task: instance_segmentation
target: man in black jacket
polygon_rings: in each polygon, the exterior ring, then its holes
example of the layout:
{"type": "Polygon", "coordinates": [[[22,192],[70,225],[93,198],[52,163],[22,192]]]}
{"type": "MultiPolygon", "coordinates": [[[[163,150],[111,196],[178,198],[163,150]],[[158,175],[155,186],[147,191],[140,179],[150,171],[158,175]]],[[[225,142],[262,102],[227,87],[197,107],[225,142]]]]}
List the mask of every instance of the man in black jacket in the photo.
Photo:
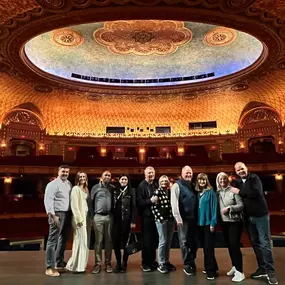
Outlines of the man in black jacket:
{"type": "Polygon", "coordinates": [[[275,274],[273,254],[272,253],[270,232],[269,215],[267,204],[265,199],[261,179],[255,174],[249,173],[245,164],[241,162],[235,163],[235,170],[240,179],[236,181],[236,186],[238,189],[233,188],[232,192],[240,195],[243,201],[246,227],[249,234],[256,257],[258,265],[257,271],[250,276],[255,279],[263,277],[267,277],[268,283],[271,284],[278,284],[275,274]]]}
{"type": "Polygon", "coordinates": [[[140,216],[141,218],[142,247],[142,265],[141,267],[144,272],[149,272],[157,268],[156,255],[156,250],[158,243],[158,235],[154,217],[151,210],[151,205],[156,203],[158,199],[157,196],[154,196],[154,191],[158,186],[154,184],[155,172],[154,168],[149,166],[144,170],[145,178],[139,185],[136,192],[136,198],[140,216]]]}

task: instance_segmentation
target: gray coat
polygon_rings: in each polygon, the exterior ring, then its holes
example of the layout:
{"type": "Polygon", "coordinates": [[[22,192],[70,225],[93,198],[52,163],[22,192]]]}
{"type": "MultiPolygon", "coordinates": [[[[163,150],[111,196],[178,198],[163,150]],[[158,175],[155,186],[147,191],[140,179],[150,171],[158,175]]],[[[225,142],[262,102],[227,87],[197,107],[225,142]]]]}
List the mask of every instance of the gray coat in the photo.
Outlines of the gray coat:
{"type": "Polygon", "coordinates": [[[228,186],[227,188],[218,190],[218,193],[220,210],[225,209],[223,208],[229,207],[229,211],[227,213],[223,214],[221,212],[221,217],[223,222],[236,222],[241,220],[241,216],[240,213],[242,213],[244,205],[240,196],[231,192],[232,186],[228,186]]]}

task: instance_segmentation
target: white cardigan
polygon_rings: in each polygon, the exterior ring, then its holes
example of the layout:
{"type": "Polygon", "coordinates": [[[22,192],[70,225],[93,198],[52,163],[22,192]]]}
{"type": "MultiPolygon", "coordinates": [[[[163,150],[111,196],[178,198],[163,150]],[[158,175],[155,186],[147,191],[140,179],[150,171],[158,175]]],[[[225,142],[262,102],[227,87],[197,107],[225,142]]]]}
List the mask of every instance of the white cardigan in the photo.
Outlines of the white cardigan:
{"type": "Polygon", "coordinates": [[[74,186],[71,191],[71,198],[70,196],[71,204],[71,209],[73,214],[73,218],[76,224],[86,222],[86,211],[88,208],[87,201],[86,201],[84,193],[79,186],[74,186]]]}

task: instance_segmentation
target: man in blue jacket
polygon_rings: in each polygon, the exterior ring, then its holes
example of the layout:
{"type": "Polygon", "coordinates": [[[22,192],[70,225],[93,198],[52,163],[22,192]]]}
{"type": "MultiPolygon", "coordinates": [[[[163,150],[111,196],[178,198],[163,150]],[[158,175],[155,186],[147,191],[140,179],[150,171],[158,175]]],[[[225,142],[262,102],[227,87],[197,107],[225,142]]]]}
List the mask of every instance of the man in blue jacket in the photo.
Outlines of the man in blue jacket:
{"type": "Polygon", "coordinates": [[[193,176],[193,172],[191,166],[183,166],[181,173],[181,177],[171,188],[171,202],[172,212],[175,219],[177,223],[179,240],[182,256],[184,267],[183,271],[188,275],[192,275],[192,276],[196,274],[196,268],[195,261],[197,249],[197,214],[196,216],[197,208],[197,193],[194,185],[191,181],[193,176]]]}

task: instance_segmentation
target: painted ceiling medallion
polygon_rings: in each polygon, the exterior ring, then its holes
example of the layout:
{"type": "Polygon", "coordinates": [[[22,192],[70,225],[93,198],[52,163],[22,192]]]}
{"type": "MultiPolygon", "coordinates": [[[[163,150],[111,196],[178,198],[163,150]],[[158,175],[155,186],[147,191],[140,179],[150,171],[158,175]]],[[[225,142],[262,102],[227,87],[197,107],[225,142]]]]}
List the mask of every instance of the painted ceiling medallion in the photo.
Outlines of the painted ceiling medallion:
{"type": "Polygon", "coordinates": [[[80,33],[76,31],[69,29],[59,29],[61,30],[56,30],[52,32],[51,37],[52,41],[57,44],[62,46],[73,47],[77,46],[83,43],[84,41],[84,39],[80,33]]]}
{"type": "Polygon", "coordinates": [[[148,55],[154,54],[159,55],[166,55],[175,52],[180,46],[184,45],[190,41],[192,37],[192,33],[189,29],[185,27],[183,22],[166,20],[165,21],[155,20],[132,20],[128,21],[123,21],[105,22],[104,27],[99,29],[94,32],[94,39],[99,43],[107,47],[112,53],[119,54],[125,54],[148,55]]]}
{"type": "Polygon", "coordinates": [[[218,27],[206,33],[203,40],[206,45],[211,46],[225,46],[230,44],[236,40],[237,34],[235,30],[228,28],[222,27],[218,27]]]}

